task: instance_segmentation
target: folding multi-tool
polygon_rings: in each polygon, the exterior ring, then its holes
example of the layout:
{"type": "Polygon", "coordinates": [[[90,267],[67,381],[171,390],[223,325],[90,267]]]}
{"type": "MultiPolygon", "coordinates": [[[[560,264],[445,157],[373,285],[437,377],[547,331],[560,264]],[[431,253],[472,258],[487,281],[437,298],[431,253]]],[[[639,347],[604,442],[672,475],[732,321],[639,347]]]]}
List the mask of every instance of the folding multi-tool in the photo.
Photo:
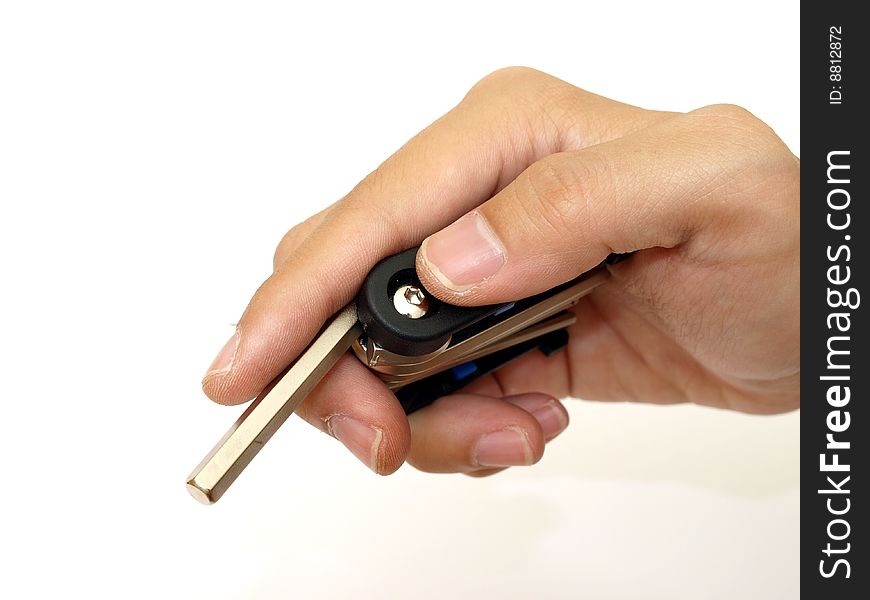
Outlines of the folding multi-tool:
{"type": "Polygon", "coordinates": [[[357,357],[380,377],[395,394],[407,414],[416,411],[536,348],[548,356],[564,347],[569,339],[566,329],[576,321],[573,313],[566,310],[608,278],[606,265],[619,261],[624,255],[612,255],[593,270],[541,294],[513,302],[477,307],[460,307],[439,301],[421,285],[415,269],[416,247],[383,260],[370,271],[356,299],[329,320],[305,350],[264,389],[188,478],[187,489],[196,499],[208,505],[217,501],[264,445],[345,352],[351,348],[357,357]]]}

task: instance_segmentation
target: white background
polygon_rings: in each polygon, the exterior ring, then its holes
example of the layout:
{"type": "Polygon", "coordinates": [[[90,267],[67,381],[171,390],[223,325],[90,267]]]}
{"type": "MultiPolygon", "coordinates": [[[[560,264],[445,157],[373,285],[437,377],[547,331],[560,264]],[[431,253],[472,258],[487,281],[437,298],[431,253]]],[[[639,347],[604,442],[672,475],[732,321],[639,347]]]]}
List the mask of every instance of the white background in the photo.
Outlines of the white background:
{"type": "Polygon", "coordinates": [[[287,228],[340,196],[409,137],[456,103],[477,79],[502,65],[529,64],[603,95],[651,108],[687,110],[715,102],[741,103],[770,124],[799,155],[799,17],[796,2],[528,2],[299,5],[286,2],[3,2],[0,6],[0,229],[3,412],[0,439],[0,597],[7,598],[692,598],[798,598],[798,414],[755,418],[695,407],[659,407],[570,402],[572,427],[550,446],[541,464],[484,480],[421,474],[406,466],[388,479],[373,475],[335,441],[293,418],[217,506],[205,508],[186,495],[183,479],[241,411],[208,403],[198,381],[258,284],[268,275],[273,247],[287,228]]]}

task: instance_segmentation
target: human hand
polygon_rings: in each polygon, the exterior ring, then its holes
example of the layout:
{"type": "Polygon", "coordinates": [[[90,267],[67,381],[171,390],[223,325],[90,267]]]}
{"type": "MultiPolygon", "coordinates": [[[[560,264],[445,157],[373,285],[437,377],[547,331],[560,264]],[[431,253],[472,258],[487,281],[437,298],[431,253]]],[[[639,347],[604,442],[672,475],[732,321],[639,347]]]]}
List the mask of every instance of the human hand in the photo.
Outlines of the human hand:
{"type": "Polygon", "coordinates": [[[686,401],[756,413],[780,412],[799,406],[799,162],[765,124],[737,106],[711,106],[685,114],[647,111],[596,96],[538,71],[511,67],[479,81],[458,106],[415,137],[337,203],[289,231],[276,250],[273,274],[255,294],[236,330],[203,379],[203,389],[214,401],[232,405],[251,399],[303,349],[328,317],[352,300],[370,268],[382,258],[422,243],[416,270],[429,291],[448,303],[472,305],[512,300],[541,292],[587,271],[612,252],[636,251],[633,257],[611,268],[612,278],[573,309],[577,316],[566,351],[548,359],[535,352],[408,417],[392,394],[359,360],[346,355],[297,410],[304,419],[343,442],[359,458],[379,474],[394,472],[405,460],[425,471],[486,475],[506,466],[532,464],[542,456],[545,442],[561,432],[569,419],[558,397],[667,403],[686,401]]]}

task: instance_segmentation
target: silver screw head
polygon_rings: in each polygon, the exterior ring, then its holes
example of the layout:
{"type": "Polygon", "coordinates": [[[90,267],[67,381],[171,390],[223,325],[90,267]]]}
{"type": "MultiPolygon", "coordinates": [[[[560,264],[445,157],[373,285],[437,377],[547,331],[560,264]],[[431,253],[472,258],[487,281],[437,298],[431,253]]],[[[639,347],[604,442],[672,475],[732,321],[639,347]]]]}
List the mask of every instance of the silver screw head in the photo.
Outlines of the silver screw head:
{"type": "Polygon", "coordinates": [[[393,303],[396,310],[401,314],[412,319],[417,319],[426,315],[428,311],[428,300],[425,294],[421,288],[415,285],[403,285],[396,290],[393,297],[393,303]]]}
{"type": "Polygon", "coordinates": [[[427,302],[426,296],[421,289],[415,286],[406,286],[404,293],[404,297],[411,305],[420,306],[427,302]]]}

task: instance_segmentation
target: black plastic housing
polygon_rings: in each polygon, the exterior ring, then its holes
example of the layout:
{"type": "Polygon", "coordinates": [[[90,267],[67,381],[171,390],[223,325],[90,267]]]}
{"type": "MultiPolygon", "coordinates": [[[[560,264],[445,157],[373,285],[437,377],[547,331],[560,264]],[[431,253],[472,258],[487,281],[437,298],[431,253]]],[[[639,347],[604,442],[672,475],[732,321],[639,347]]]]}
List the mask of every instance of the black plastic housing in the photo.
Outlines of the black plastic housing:
{"type": "Polygon", "coordinates": [[[358,318],[364,327],[368,338],[387,351],[407,356],[417,356],[430,353],[442,347],[454,333],[484,318],[498,310],[504,305],[492,305],[480,307],[460,307],[443,303],[423,288],[416,274],[415,263],[418,248],[412,248],[383,260],[372,269],[362,286],[357,299],[358,318]],[[397,312],[393,303],[393,295],[398,288],[406,283],[421,287],[427,296],[428,304],[427,314],[419,319],[412,319],[397,312]]]}
{"type": "MultiPolygon", "coordinates": [[[[452,338],[454,342],[458,342],[507,318],[576,283],[578,278],[531,297],[514,302],[478,307],[461,307],[441,302],[424,288],[417,277],[415,265],[418,248],[415,247],[385,259],[374,267],[363,284],[357,299],[358,318],[363,325],[368,339],[387,351],[406,356],[419,356],[436,351],[452,338]],[[427,314],[417,320],[398,313],[393,303],[393,295],[399,287],[406,284],[419,286],[427,296],[428,305],[427,314]]],[[[527,352],[538,349],[548,356],[564,347],[568,340],[567,330],[554,331],[436,374],[403,387],[396,394],[406,412],[411,413],[495,370],[527,352]]],[[[631,253],[609,255],[602,264],[613,265],[629,257],[631,253]]]]}
{"type": "Polygon", "coordinates": [[[466,385],[498,369],[517,358],[536,349],[549,356],[561,350],[568,342],[568,333],[564,330],[557,330],[507,348],[486,356],[407,385],[396,392],[396,396],[406,413],[410,414],[427,406],[439,398],[457,391],[466,385]],[[473,364],[473,369],[467,369],[463,372],[457,370],[473,364]]]}

